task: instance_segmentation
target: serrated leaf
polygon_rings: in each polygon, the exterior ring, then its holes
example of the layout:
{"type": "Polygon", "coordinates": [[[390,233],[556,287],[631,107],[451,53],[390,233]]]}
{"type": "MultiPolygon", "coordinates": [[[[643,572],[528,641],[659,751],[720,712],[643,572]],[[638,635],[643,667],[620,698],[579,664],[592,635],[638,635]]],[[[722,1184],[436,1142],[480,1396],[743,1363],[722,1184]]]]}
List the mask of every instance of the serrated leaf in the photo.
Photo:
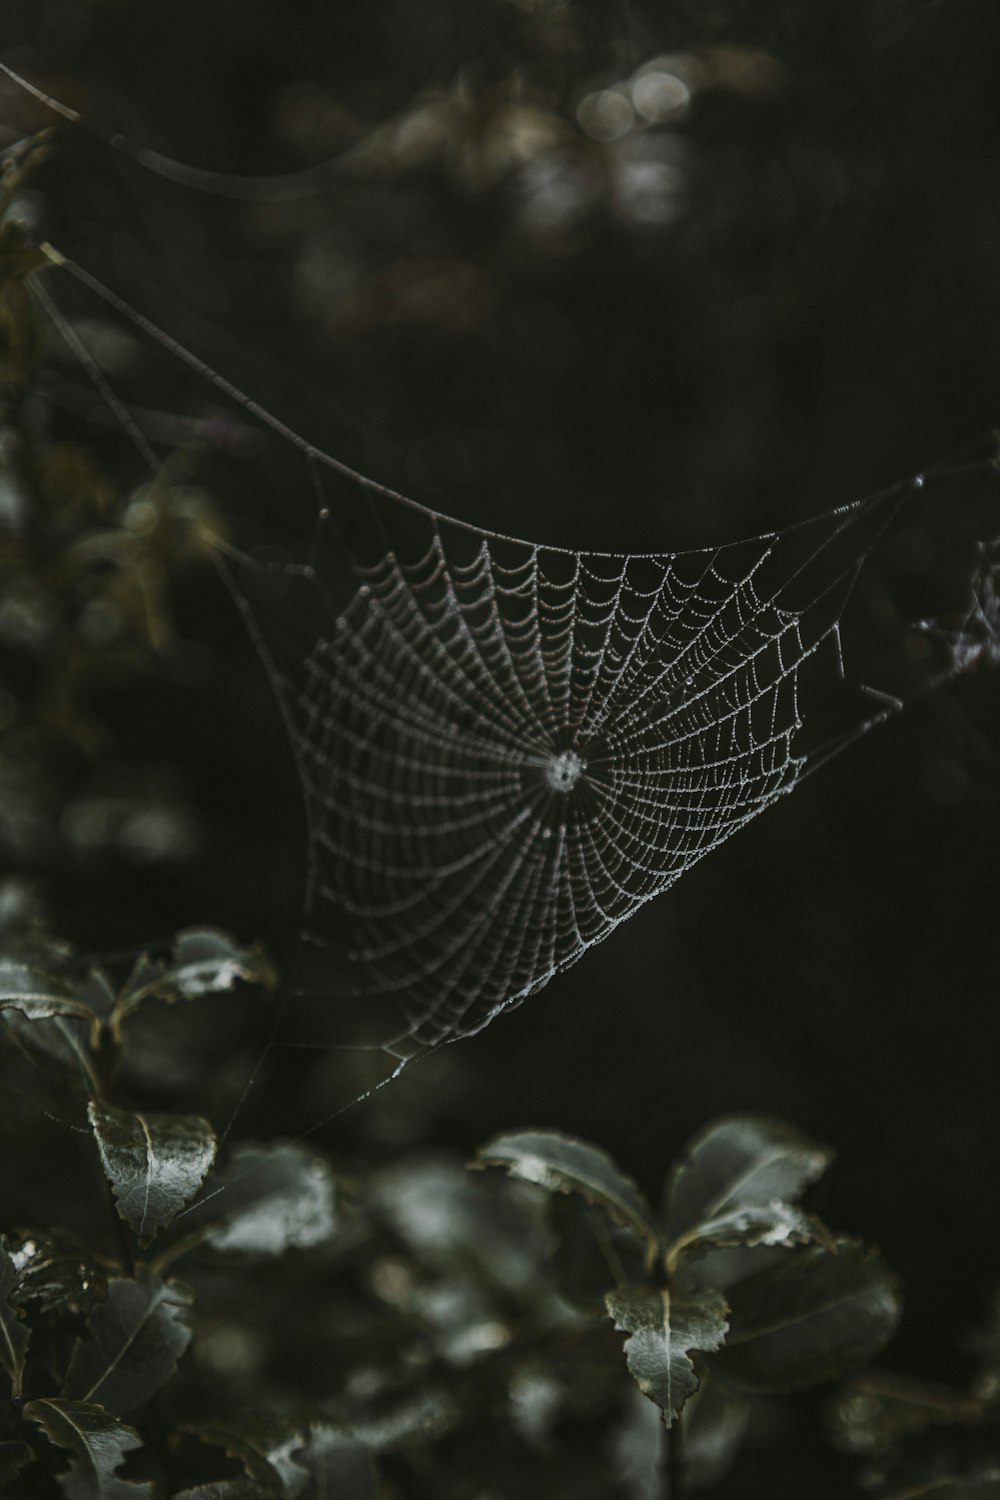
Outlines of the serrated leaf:
{"type": "Polygon", "coordinates": [[[768,1203],[746,1204],[734,1207],[712,1218],[702,1220],[676,1239],[669,1249],[666,1261],[668,1272],[672,1275],[683,1260],[711,1249],[791,1247],[816,1242],[831,1248],[833,1241],[830,1232],[820,1220],[795,1205],[775,1199],[768,1203]]]}
{"type": "Polygon", "coordinates": [[[35,1456],[29,1445],[21,1441],[0,1441],[0,1494],[5,1493],[7,1485],[14,1480],[21,1471],[34,1461],[35,1456]]]}
{"type": "Polygon", "coordinates": [[[76,1340],[62,1395],[85,1402],[97,1402],[118,1415],[142,1405],[171,1378],[191,1338],[191,1330],[182,1319],[192,1300],[189,1290],[175,1282],[164,1283],[143,1268],[134,1279],[114,1278],[109,1281],[107,1300],[94,1309],[88,1323],[88,1337],[76,1340]]]}
{"type": "Polygon", "coordinates": [[[509,1132],[496,1136],[477,1152],[473,1165],[479,1167],[502,1166],[514,1177],[537,1184],[552,1192],[574,1193],[603,1208],[614,1221],[632,1229],[652,1248],[658,1241],[650,1207],[634,1182],[624,1174],[609,1154],[589,1143],[553,1130],[538,1129],[509,1132]]]}
{"type": "Polygon", "coordinates": [[[145,1000],[151,998],[168,1002],[193,999],[229,990],[240,980],[272,988],[277,982],[275,971],[260,945],[241,946],[228,934],[216,928],[189,928],[177,934],[170,958],[164,961],[145,956],[139,960],[119,994],[114,1013],[115,1023],[119,1022],[145,1000]]]}
{"type": "Polygon", "coordinates": [[[5,1247],[0,1244],[0,1362],[10,1379],[13,1396],[20,1397],[21,1393],[25,1360],[30,1340],[30,1330],[23,1320],[20,1310],[9,1300],[17,1285],[17,1271],[15,1262],[5,1247]]]}
{"type": "Polygon", "coordinates": [[[710,1125],[693,1139],[668,1179],[665,1218],[671,1240],[687,1233],[704,1220],[715,1220],[740,1207],[778,1202],[795,1203],[807,1186],[819,1177],[829,1164],[832,1154],[782,1121],[764,1116],[729,1116],[710,1125]]]}
{"type": "Polygon", "coordinates": [[[146,1245],[200,1189],[215,1157],[216,1143],[214,1132],[207,1121],[197,1116],[139,1113],[122,1110],[95,1098],[88,1103],[88,1115],[99,1150],[101,1162],[115,1197],[117,1211],[146,1245]]]}
{"type": "Polygon", "coordinates": [[[204,1443],[221,1448],[228,1456],[237,1460],[243,1465],[247,1481],[263,1489],[268,1496],[280,1496],[284,1500],[293,1500],[303,1492],[309,1480],[309,1472],[292,1456],[304,1448],[301,1431],[281,1423],[247,1419],[242,1421],[219,1421],[196,1424],[186,1424],[182,1430],[195,1436],[204,1443]]]}
{"type": "Polygon", "coordinates": [[[837,1240],[835,1254],[818,1245],[793,1251],[776,1266],[729,1288],[730,1330],[725,1349],[718,1355],[714,1368],[730,1382],[762,1391],[786,1391],[804,1388],[845,1375],[877,1354],[895,1333],[902,1309],[897,1282],[877,1251],[850,1239],[837,1240]]]}
{"type": "Polygon", "coordinates": [[[118,1478],[116,1471],[127,1453],[141,1446],[141,1441],[134,1429],[110,1415],[100,1406],[68,1400],[46,1399],[30,1401],[24,1408],[23,1416],[41,1427],[52,1442],[71,1455],[70,1469],[58,1478],[67,1500],[153,1500],[153,1486],[148,1483],[136,1483],[118,1478]]]}
{"type": "Polygon", "coordinates": [[[727,1335],[726,1302],[720,1293],[711,1290],[674,1297],[667,1289],[635,1284],[609,1290],[604,1300],[616,1328],[631,1335],[624,1344],[627,1365],[643,1394],[659,1407],[668,1428],[700,1383],[689,1352],[696,1350],[708,1353],[719,1349],[727,1335]]]}
{"type": "Polygon", "coordinates": [[[216,1171],[208,1181],[206,1195],[184,1215],[191,1228],[204,1227],[204,1241],[218,1252],[269,1257],[281,1255],[291,1248],[309,1248],[329,1238],[336,1228],[335,1181],[328,1165],[319,1155],[295,1144],[272,1147],[243,1144],[233,1151],[225,1168],[216,1171]]]}

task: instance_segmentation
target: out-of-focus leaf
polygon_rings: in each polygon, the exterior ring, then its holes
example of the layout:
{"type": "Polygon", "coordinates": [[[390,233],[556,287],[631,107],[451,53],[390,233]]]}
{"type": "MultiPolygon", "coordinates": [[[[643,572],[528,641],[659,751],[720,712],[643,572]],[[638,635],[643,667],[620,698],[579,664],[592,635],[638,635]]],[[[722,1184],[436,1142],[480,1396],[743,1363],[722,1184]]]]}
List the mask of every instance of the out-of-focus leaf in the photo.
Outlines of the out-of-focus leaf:
{"type": "Polygon", "coordinates": [[[0,1441],[0,1494],[4,1493],[8,1484],[26,1467],[34,1460],[35,1455],[27,1443],[16,1441],[0,1441]]]}
{"type": "Polygon", "coordinates": [[[43,1020],[58,1016],[76,1017],[92,1025],[96,1020],[93,1008],[63,980],[44,969],[32,964],[11,958],[0,958],[0,1011],[15,1010],[30,1020],[43,1020]]]}
{"type": "Polygon", "coordinates": [[[16,1236],[7,1236],[7,1248],[17,1270],[17,1285],[11,1299],[20,1307],[32,1305],[44,1315],[63,1308],[78,1314],[106,1295],[106,1270],[85,1243],[67,1231],[59,1229],[39,1230],[20,1230],[16,1236]]]}
{"type": "Polygon", "coordinates": [[[144,1269],[135,1279],[114,1278],[109,1282],[107,1300],[94,1309],[89,1321],[88,1337],[76,1341],[62,1394],[84,1402],[97,1402],[116,1414],[128,1412],[141,1405],[170,1379],[191,1338],[191,1330],[182,1319],[192,1300],[188,1290],[176,1282],[164,1283],[144,1269]]]}
{"type": "MultiPolygon", "coordinates": [[[[241,1478],[223,1480],[196,1486],[176,1493],[172,1500],[272,1500],[275,1493],[274,1488],[266,1489],[246,1478],[241,1478]]],[[[329,1500],[338,1500],[334,1494],[329,1500]]]]}
{"type": "Polygon", "coordinates": [[[721,1484],[732,1467],[745,1434],[750,1416],[750,1403],[744,1396],[727,1388],[709,1374],[704,1378],[685,1411],[684,1426],[684,1448],[685,1472],[692,1492],[710,1489],[721,1484]]]}
{"type": "Polygon", "coordinates": [[[273,988],[277,981],[275,971],[260,945],[240,946],[228,933],[212,928],[190,928],[178,933],[169,960],[144,957],[139,960],[119,994],[113,1018],[118,1023],[148,998],[170,1002],[193,999],[231,989],[240,980],[273,988]]]}
{"type": "Polygon", "coordinates": [[[740,1207],[793,1201],[828,1167],[832,1155],[783,1121],[761,1116],[734,1116],[714,1122],[694,1138],[667,1180],[665,1218],[671,1240],[689,1232],[704,1220],[715,1220],[740,1207]]]}
{"type": "Polygon", "coordinates": [[[635,1183],[623,1173],[608,1153],[588,1143],[553,1130],[521,1130],[498,1135],[478,1150],[473,1165],[479,1167],[502,1166],[513,1176],[539,1185],[552,1192],[575,1193],[604,1209],[614,1221],[632,1228],[652,1248],[658,1241],[649,1205],[635,1183]]]}
{"type": "Polygon", "coordinates": [[[53,1443],[71,1455],[70,1469],[58,1481],[68,1500],[153,1500],[153,1486],[148,1483],[136,1483],[118,1478],[116,1471],[128,1452],[141,1446],[141,1440],[135,1430],[107,1413],[101,1406],[69,1400],[45,1399],[28,1402],[22,1415],[42,1428],[53,1443]]]}
{"type": "Polygon", "coordinates": [[[771,1247],[789,1247],[816,1242],[832,1248],[833,1238],[821,1221],[795,1205],[776,1199],[768,1203],[750,1203],[733,1207],[712,1218],[702,1220],[676,1239],[667,1253],[667,1267],[671,1275],[684,1260],[710,1249],[771,1247]]]}
{"type": "Polygon", "coordinates": [[[104,1171],[112,1187],[119,1215],[129,1224],[142,1243],[148,1243],[199,1190],[214,1160],[216,1145],[214,1133],[206,1120],[196,1116],[132,1113],[93,1098],[88,1105],[88,1116],[96,1139],[104,1171]]]}
{"type": "Polygon", "coordinates": [[[729,1288],[730,1330],[725,1349],[717,1356],[714,1368],[728,1380],[752,1389],[779,1391],[800,1389],[843,1376],[878,1353],[894,1334],[902,1311],[898,1284],[877,1251],[850,1239],[836,1241],[836,1254],[816,1245],[792,1252],[777,1265],[729,1288]]]}
{"type": "Polygon", "coordinates": [[[19,1309],[11,1302],[10,1297],[16,1286],[17,1276],[16,1265],[5,1247],[0,1243],[0,1362],[11,1381],[12,1393],[16,1398],[21,1395],[24,1365],[30,1338],[30,1330],[23,1320],[19,1309]]]}
{"type": "Polygon", "coordinates": [[[971,1394],[910,1377],[883,1372],[861,1374],[841,1391],[830,1408],[829,1425],[834,1443],[847,1451],[874,1456],[886,1452],[899,1438],[916,1434],[932,1426],[975,1425],[985,1420],[987,1412],[983,1402],[971,1394]]]}
{"type": "Polygon", "coordinates": [[[559,1196],[550,1199],[550,1228],[555,1240],[552,1261],[559,1293],[571,1306],[592,1316],[602,1316],[605,1311],[604,1295],[610,1286],[641,1281],[645,1272],[643,1245],[631,1229],[610,1221],[605,1212],[575,1196],[559,1196]]]}
{"type": "Polygon", "coordinates": [[[374,1457],[369,1447],[351,1434],[328,1424],[318,1423],[312,1425],[307,1436],[305,1451],[300,1460],[308,1470],[310,1477],[306,1495],[317,1500],[375,1500],[377,1476],[374,1457]]]}
{"type": "Polygon", "coordinates": [[[1000,1469],[992,1468],[978,1474],[934,1480],[924,1484],[892,1491],[885,1500],[1000,1500],[1000,1469]]]}
{"type": "Polygon", "coordinates": [[[327,1163],[315,1153],[295,1144],[272,1147],[243,1144],[233,1151],[225,1168],[217,1171],[209,1178],[205,1197],[184,1214],[190,1229],[204,1227],[204,1242],[219,1252],[274,1257],[292,1248],[308,1248],[329,1239],[336,1227],[334,1178],[327,1163]]]}
{"type": "Polygon", "coordinates": [[[606,1294],[606,1307],[617,1329],[630,1334],[624,1346],[628,1367],[643,1394],[660,1407],[665,1425],[670,1426],[698,1385],[698,1377],[689,1355],[694,1349],[708,1352],[718,1350],[727,1336],[726,1301],[718,1292],[708,1291],[675,1297],[666,1289],[635,1284],[613,1289],[606,1294]]]}
{"type": "Polygon", "coordinates": [[[246,1479],[270,1496],[281,1496],[283,1500],[293,1500],[303,1493],[309,1480],[308,1470],[293,1456],[303,1449],[303,1435],[298,1429],[276,1422],[246,1419],[241,1421],[219,1421],[196,1424],[186,1424],[182,1430],[193,1435],[206,1444],[221,1448],[230,1457],[243,1464],[246,1479]]]}

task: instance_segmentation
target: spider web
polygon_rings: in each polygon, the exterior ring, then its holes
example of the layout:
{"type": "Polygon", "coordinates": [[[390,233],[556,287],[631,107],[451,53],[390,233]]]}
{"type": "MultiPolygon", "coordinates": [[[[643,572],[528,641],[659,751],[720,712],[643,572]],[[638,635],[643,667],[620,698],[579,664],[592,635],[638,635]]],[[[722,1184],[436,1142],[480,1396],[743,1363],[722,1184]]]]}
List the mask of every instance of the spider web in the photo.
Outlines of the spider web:
{"type": "MultiPolygon", "coordinates": [[[[914,692],[996,655],[995,553],[979,539],[995,532],[996,445],[800,525],[725,545],[681,553],[614,554],[537,545],[456,521],[374,483],[309,443],[85,270],[52,251],[55,262],[277,438],[286,477],[290,460],[305,465],[314,502],[313,534],[302,556],[261,557],[226,544],[217,564],[255,642],[283,716],[301,781],[308,826],[308,871],[303,941],[315,960],[303,964],[296,1017],[309,1046],[351,1033],[403,1065],[445,1043],[469,1036],[549,982],[838,750],[895,711],[914,692]],[[943,564],[919,605],[904,598],[871,564],[903,511],[943,564]]],[[[148,440],[88,355],[87,371],[148,462],[156,462],[148,440]]]]}

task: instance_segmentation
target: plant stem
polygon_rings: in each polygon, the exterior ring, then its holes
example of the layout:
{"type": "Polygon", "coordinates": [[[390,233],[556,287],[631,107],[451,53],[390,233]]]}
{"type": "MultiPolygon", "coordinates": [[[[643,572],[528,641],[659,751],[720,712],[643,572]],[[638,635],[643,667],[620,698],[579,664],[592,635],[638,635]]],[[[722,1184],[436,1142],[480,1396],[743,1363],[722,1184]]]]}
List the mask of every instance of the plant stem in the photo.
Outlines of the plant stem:
{"type": "Polygon", "coordinates": [[[686,1490],[682,1415],[678,1415],[671,1427],[664,1429],[661,1457],[662,1491],[664,1500],[685,1500],[686,1490]]]}

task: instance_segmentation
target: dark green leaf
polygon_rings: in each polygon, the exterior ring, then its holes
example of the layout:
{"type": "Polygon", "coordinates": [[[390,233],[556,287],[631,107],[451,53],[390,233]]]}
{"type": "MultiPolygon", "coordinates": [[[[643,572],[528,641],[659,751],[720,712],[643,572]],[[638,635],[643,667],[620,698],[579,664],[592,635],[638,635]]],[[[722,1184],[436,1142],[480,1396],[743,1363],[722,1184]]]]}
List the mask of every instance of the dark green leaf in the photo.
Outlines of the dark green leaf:
{"type": "Polygon", "coordinates": [[[671,1239],[691,1232],[703,1220],[715,1220],[738,1208],[781,1201],[791,1204],[828,1167],[832,1154],[780,1120],[762,1116],[732,1116],[713,1123],[694,1138],[668,1179],[665,1217],[671,1239]]]}
{"type": "Polygon", "coordinates": [[[307,1248],[330,1238],[336,1226],[334,1178],[325,1160],[295,1143],[274,1148],[245,1144],[234,1150],[226,1167],[211,1176],[205,1197],[184,1215],[192,1229],[204,1226],[204,1241],[220,1252],[276,1257],[291,1248],[307,1248]]]}
{"type": "Polygon", "coordinates": [[[294,1456],[303,1448],[302,1432],[278,1422],[247,1419],[186,1425],[183,1430],[194,1435],[204,1443],[222,1448],[225,1453],[242,1464],[248,1481],[264,1490],[266,1494],[293,1500],[303,1492],[309,1480],[309,1473],[294,1456]]]}
{"type": "Polygon", "coordinates": [[[831,1248],[833,1241],[829,1231],[820,1220],[795,1205],[777,1199],[767,1203],[738,1205],[712,1218],[702,1220],[673,1242],[667,1254],[667,1269],[671,1275],[685,1259],[712,1249],[729,1248],[788,1247],[816,1242],[831,1248]]]}
{"type": "Polygon", "coordinates": [[[59,1229],[41,1230],[20,1230],[16,1237],[8,1235],[7,1246],[18,1272],[18,1283],[12,1299],[20,1307],[33,1306],[44,1314],[64,1308],[79,1314],[106,1295],[106,1271],[88,1245],[67,1231],[59,1229]]]}
{"type": "Polygon", "coordinates": [[[717,1351],[726,1337],[726,1300],[714,1290],[673,1297],[667,1289],[634,1284],[613,1289],[606,1294],[606,1308],[617,1329],[630,1334],[624,1345],[628,1367],[643,1394],[660,1407],[665,1425],[670,1426],[698,1385],[698,1376],[689,1355],[692,1350],[717,1351]]]}
{"type": "Polygon", "coordinates": [[[934,1480],[927,1483],[892,1491],[885,1500],[1000,1500],[1000,1469],[992,1468],[979,1474],[934,1480]]]}
{"type": "Polygon", "coordinates": [[[895,1332],[902,1308],[898,1284],[877,1251],[850,1240],[839,1240],[834,1254],[819,1245],[790,1252],[777,1266],[732,1286],[728,1292],[731,1310],[730,1331],[725,1350],[717,1357],[715,1368],[729,1380],[753,1389],[776,1391],[799,1389],[842,1376],[879,1353],[895,1332]]]}
{"type": "MultiPolygon", "coordinates": [[[[275,1493],[273,1488],[266,1489],[246,1478],[236,1478],[200,1485],[177,1493],[172,1500],[271,1500],[275,1493]]],[[[336,1496],[332,1495],[329,1500],[337,1500],[336,1496]]]]}
{"type": "Polygon", "coordinates": [[[122,989],[115,1008],[114,1019],[119,1022],[147,998],[170,1002],[193,999],[232,989],[238,980],[273,987],[277,981],[274,969],[263,950],[257,945],[243,947],[225,932],[211,928],[189,928],[177,935],[170,957],[165,961],[144,957],[139,960],[122,989]]]}
{"type": "Polygon", "coordinates": [[[105,1412],[101,1406],[66,1400],[34,1400],[24,1407],[24,1416],[42,1428],[53,1443],[71,1455],[70,1468],[60,1478],[60,1484],[68,1500],[153,1500],[153,1486],[147,1483],[135,1483],[118,1478],[116,1471],[128,1452],[141,1446],[141,1440],[135,1430],[105,1412]]]}
{"type": "Polygon", "coordinates": [[[602,1315],[605,1310],[604,1296],[609,1287],[643,1279],[645,1271],[643,1242],[631,1230],[610,1221],[606,1213],[575,1196],[557,1195],[550,1199],[550,1229],[555,1242],[550,1256],[558,1290],[563,1299],[581,1311],[593,1315],[602,1315]]]}
{"type": "Polygon", "coordinates": [[[178,1361],[190,1342],[191,1330],[181,1319],[192,1301],[188,1290],[175,1282],[163,1282],[143,1269],[135,1279],[114,1278],[109,1282],[107,1300],[94,1309],[89,1320],[89,1337],[76,1342],[62,1394],[86,1402],[99,1402],[114,1413],[125,1413],[145,1403],[174,1374],[178,1361]]]}
{"type": "Polygon", "coordinates": [[[841,1391],[830,1409],[831,1434],[836,1444],[847,1451],[873,1456],[884,1454],[899,1438],[913,1435],[933,1426],[976,1425],[984,1420],[987,1410],[984,1402],[967,1393],[907,1376],[877,1371],[860,1375],[841,1391]]]}
{"type": "Polygon", "coordinates": [[[5,1493],[7,1485],[26,1467],[33,1461],[35,1456],[29,1445],[21,1441],[1,1441],[0,1446],[0,1494],[5,1493]]]}
{"type": "Polygon", "coordinates": [[[93,1009],[65,980],[38,966],[10,958],[0,958],[0,1011],[15,1010],[30,1020],[43,1020],[58,1016],[73,1017],[94,1024],[96,1019],[93,1009]]]}
{"type": "Polygon", "coordinates": [[[214,1133],[206,1120],[196,1116],[130,1113],[99,1100],[90,1100],[88,1114],[100,1154],[102,1165],[112,1188],[119,1213],[143,1243],[148,1243],[199,1190],[214,1160],[216,1145],[214,1133]]]}
{"type": "Polygon", "coordinates": [[[553,1130],[510,1131],[495,1137],[478,1151],[473,1166],[502,1166],[513,1176],[539,1185],[552,1192],[577,1193],[588,1202],[599,1205],[615,1222],[631,1227],[651,1248],[657,1244],[657,1237],[650,1208],[636,1184],[623,1173],[608,1153],[588,1143],[553,1130]]]}
{"type": "Polygon", "coordinates": [[[11,1381],[13,1396],[21,1396],[24,1365],[30,1338],[30,1330],[23,1321],[20,1311],[10,1300],[17,1284],[17,1272],[15,1263],[5,1246],[0,1245],[0,1362],[11,1381]]]}

